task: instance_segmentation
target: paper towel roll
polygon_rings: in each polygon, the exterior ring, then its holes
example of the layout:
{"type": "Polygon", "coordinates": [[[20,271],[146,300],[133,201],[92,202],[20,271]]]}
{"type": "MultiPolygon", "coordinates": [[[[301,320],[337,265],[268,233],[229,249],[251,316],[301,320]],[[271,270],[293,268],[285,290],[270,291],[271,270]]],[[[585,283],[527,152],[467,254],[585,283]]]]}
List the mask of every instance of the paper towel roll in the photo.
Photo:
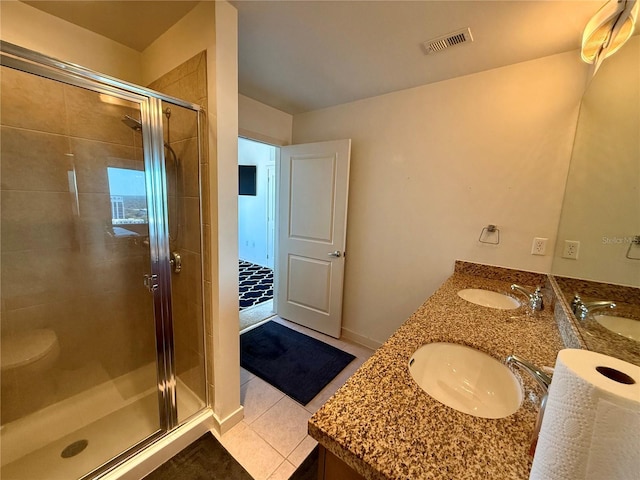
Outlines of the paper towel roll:
{"type": "Polygon", "coordinates": [[[575,349],[567,349],[559,352],[549,393],[530,476],[530,480],[640,480],[640,367],[621,360],[591,351],[575,349]]]}

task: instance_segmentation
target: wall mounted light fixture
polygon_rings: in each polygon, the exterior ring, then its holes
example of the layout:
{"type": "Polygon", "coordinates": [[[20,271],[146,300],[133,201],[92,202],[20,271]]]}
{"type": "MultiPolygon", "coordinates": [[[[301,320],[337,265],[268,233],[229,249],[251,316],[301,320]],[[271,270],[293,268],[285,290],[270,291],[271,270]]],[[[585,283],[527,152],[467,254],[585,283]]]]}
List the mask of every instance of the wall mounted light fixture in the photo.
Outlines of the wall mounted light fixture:
{"type": "Polygon", "coordinates": [[[604,59],[617,51],[630,38],[634,31],[640,5],[637,0],[610,0],[600,8],[588,23],[583,34],[581,55],[584,62],[594,64],[596,70],[604,59]]]}

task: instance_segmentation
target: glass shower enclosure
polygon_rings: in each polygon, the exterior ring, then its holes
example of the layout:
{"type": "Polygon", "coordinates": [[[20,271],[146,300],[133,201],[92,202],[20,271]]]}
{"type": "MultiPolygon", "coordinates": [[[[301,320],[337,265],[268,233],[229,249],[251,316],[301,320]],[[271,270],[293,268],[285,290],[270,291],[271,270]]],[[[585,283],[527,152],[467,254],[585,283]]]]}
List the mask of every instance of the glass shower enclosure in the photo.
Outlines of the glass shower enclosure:
{"type": "Polygon", "coordinates": [[[1,93],[1,343],[0,476],[9,480],[95,478],[160,438],[207,405],[202,308],[202,251],[200,185],[200,106],[93,72],[2,42],[1,93]]]}

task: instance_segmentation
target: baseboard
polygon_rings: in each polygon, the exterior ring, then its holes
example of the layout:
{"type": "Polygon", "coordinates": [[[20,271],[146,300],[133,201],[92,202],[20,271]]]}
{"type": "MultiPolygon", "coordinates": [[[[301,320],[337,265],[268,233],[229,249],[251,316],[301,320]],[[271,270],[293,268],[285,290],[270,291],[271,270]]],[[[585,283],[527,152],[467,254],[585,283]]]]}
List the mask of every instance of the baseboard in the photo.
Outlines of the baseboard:
{"type": "Polygon", "coordinates": [[[341,330],[341,337],[368,348],[375,350],[379,348],[382,344],[382,343],[356,333],[347,329],[343,328],[341,330]]]}
{"type": "Polygon", "coordinates": [[[223,435],[240,422],[244,417],[244,410],[242,405],[237,410],[223,419],[221,419],[213,412],[213,431],[219,436],[223,435]]]}

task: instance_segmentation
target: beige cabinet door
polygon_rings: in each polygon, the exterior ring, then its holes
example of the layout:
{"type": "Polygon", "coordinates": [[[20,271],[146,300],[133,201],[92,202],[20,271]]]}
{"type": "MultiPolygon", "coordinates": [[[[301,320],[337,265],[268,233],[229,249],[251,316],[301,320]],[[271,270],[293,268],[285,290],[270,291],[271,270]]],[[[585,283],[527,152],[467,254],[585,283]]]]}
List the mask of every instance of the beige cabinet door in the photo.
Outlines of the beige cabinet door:
{"type": "Polygon", "coordinates": [[[278,209],[278,271],[275,295],[277,314],[283,318],[337,338],[341,331],[342,307],[346,235],[348,188],[350,157],[350,139],[282,147],[280,154],[278,209]]]}

